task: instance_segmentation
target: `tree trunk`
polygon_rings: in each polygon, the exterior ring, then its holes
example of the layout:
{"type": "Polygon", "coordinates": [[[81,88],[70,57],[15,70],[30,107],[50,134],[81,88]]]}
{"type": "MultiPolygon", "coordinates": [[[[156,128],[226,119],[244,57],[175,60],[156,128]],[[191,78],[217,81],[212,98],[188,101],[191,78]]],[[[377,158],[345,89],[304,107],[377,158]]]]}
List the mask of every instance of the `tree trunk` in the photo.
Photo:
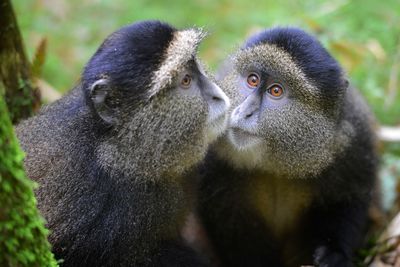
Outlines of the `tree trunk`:
{"type": "Polygon", "coordinates": [[[17,122],[21,119],[31,116],[40,106],[40,96],[37,89],[31,81],[31,67],[24,52],[21,35],[19,31],[13,9],[9,0],[1,0],[0,5],[0,136],[0,266],[10,267],[15,266],[58,266],[50,249],[50,245],[47,240],[48,232],[44,226],[44,222],[37,209],[33,191],[34,183],[26,177],[23,167],[23,154],[14,135],[12,124],[17,122]]]}
{"type": "Polygon", "coordinates": [[[5,89],[5,99],[9,112],[11,120],[15,124],[21,119],[26,118],[33,115],[34,111],[38,110],[40,106],[40,96],[39,91],[32,81],[31,72],[31,67],[25,53],[20,32],[17,23],[16,19],[10,0],[1,0],[0,7],[0,80],[3,84],[5,89]]]}
{"type": "Polygon", "coordinates": [[[23,167],[23,154],[14,135],[12,126],[3,96],[0,94],[0,204],[0,266],[58,266],[50,250],[50,246],[47,240],[48,231],[44,228],[44,221],[39,214],[37,209],[33,191],[34,183],[26,177],[23,167]]]}

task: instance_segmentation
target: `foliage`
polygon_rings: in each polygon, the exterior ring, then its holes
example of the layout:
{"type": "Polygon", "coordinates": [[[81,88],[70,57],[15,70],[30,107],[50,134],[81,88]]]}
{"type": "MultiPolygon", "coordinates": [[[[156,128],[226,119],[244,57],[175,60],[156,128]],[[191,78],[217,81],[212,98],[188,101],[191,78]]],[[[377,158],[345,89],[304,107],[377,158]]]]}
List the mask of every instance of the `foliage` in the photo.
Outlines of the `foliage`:
{"type": "Polygon", "coordinates": [[[167,1],[158,0],[154,1],[138,0],[134,1],[120,0],[60,0],[56,1],[16,0],[14,4],[20,23],[31,56],[36,46],[44,36],[48,39],[48,56],[43,74],[46,81],[64,92],[69,89],[78,78],[83,65],[95,51],[105,36],[124,24],[143,19],[161,19],[179,27],[204,26],[212,33],[202,46],[201,57],[214,68],[251,33],[266,27],[277,25],[293,25],[302,27],[317,34],[319,38],[347,69],[352,81],[364,94],[382,123],[387,124],[400,124],[400,62],[400,1],[396,0],[377,1],[373,0],[346,0],[324,1],[320,0],[300,1],[293,0],[279,1],[268,0],[252,1],[241,0],[167,1]]]}
{"type": "Polygon", "coordinates": [[[0,266],[57,266],[56,262],[50,250],[50,246],[46,238],[48,233],[44,226],[44,221],[40,216],[36,207],[36,202],[33,192],[33,182],[28,179],[23,170],[23,154],[14,135],[12,126],[5,103],[4,99],[0,94],[0,204],[0,266]]]}

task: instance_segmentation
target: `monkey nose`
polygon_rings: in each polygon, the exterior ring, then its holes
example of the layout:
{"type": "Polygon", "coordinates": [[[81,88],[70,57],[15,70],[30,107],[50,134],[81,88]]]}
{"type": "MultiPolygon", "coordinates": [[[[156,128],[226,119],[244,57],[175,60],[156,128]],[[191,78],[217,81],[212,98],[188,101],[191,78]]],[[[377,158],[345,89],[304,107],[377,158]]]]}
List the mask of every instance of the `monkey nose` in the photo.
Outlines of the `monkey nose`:
{"type": "Polygon", "coordinates": [[[248,98],[244,101],[232,111],[230,118],[230,126],[236,126],[240,127],[244,125],[248,125],[246,126],[257,124],[258,118],[258,112],[260,108],[259,103],[256,98],[254,99],[248,98]]]}
{"type": "Polygon", "coordinates": [[[232,125],[235,125],[241,121],[240,114],[241,114],[241,110],[240,106],[238,107],[236,107],[233,111],[230,117],[230,121],[232,125]]]}
{"type": "Polygon", "coordinates": [[[258,108],[252,107],[244,107],[240,106],[234,111],[234,115],[240,119],[242,119],[244,120],[252,118],[258,110],[258,108]]]}
{"type": "MultiPolygon", "coordinates": [[[[243,113],[244,111],[244,116],[242,117],[246,118],[250,118],[254,113],[254,110],[247,110],[249,111],[244,110],[243,113]]],[[[234,115],[237,116],[242,113],[241,106],[240,106],[236,108],[233,112],[234,115]]]]}
{"type": "Polygon", "coordinates": [[[251,112],[247,112],[245,116],[245,118],[250,118],[254,113],[252,110],[251,112]]]}
{"type": "Polygon", "coordinates": [[[223,97],[218,96],[214,96],[216,95],[212,96],[212,100],[218,102],[225,101],[221,98],[223,97]]]}

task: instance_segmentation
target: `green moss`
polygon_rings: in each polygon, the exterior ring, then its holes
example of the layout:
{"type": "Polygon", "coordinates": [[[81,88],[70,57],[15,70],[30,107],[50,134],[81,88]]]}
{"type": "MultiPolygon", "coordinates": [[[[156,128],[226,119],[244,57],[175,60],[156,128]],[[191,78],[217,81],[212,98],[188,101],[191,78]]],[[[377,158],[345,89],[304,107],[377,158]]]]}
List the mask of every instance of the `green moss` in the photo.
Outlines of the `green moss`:
{"type": "Polygon", "coordinates": [[[38,212],[33,192],[34,183],[26,177],[23,167],[23,154],[14,135],[12,126],[4,100],[0,95],[0,204],[0,266],[58,266],[50,250],[50,246],[47,240],[48,231],[44,226],[44,221],[38,212]]]}
{"type": "Polygon", "coordinates": [[[18,87],[15,94],[12,95],[12,97],[8,97],[7,101],[7,105],[9,109],[8,113],[11,120],[14,123],[20,120],[20,119],[30,117],[34,115],[34,111],[35,101],[33,93],[34,87],[32,83],[28,79],[25,80],[19,76],[18,79],[18,87]]]}

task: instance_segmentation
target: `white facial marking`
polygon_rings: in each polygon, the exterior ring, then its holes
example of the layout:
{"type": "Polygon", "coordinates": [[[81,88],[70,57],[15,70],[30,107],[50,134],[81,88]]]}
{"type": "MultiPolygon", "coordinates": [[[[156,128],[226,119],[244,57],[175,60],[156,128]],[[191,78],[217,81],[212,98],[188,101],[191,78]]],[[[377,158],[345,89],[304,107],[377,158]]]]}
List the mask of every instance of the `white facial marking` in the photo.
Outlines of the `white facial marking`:
{"type": "Polygon", "coordinates": [[[200,29],[188,29],[175,32],[173,39],[168,47],[165,59],[162,63],[160,69],[155,72],[153,82],[152,88],[150,90],[150,97],[156,94],[160,90],[166,87],[173,82],[173,78],[178,74],[181,68],[190,58],[194,58],[197,52],[197,48],[200,43],[205,36],[205,32],[200,29]]]}

